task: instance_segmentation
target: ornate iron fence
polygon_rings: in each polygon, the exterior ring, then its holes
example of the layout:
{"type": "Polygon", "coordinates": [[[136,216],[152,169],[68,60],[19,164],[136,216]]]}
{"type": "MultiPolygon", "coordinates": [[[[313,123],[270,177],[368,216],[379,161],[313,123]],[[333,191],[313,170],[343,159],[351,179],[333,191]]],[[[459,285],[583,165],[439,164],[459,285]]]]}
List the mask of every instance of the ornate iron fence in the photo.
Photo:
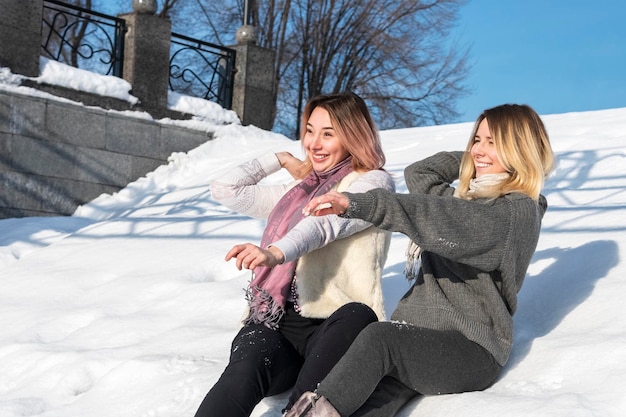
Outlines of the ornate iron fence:
{"type": "Polygon", "coordinates": [[[172,33],[170,53],[170,73],[169,82],[171,90],[184,94],[202,98],[216,102],[226,109],[230,109],[232,105],[232,95],[236,54],[235,50],[184,36],[176,33],[172,33]]]}
{"type": "Polygon", "coordinates": [[[54,0],[46,0],[43,7],[42,36],[42,55],[71,66],[106,75],[122,77],[123,65],[125,23],[123,19],[118,18],[54,0]]]}
{"type": "MultiPolygon", "coordinates": [[[[113,75],[119,77],[123,76],[125,20],[62,2],[57,0],[45,0],[42,27],[42,55],[71,66],[106,75],[113,75]]],[[[172,91],[213,101],[228,109],[232,108],[232,99],[236,52],[235,50],[188,37],[180,34],[172,33],[171,40],[169,70],[169,87],[172,91]]]]}

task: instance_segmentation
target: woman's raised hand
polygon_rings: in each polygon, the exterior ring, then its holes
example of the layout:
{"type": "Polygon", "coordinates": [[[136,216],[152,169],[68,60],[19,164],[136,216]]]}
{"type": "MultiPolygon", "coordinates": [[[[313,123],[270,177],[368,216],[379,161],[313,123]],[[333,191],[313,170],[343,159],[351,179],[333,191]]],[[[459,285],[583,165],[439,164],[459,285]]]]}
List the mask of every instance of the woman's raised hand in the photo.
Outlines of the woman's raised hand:
{"type": "Polygon", "coordinates": [[[308,164],[305,162],[295,157],[289,152],[277,152],[276,155],[280,163],[281,167],[286,169],[290,174],[293,178],[297,180],[302,179],[307,175],[308,171],[308,164]]]}
{"type": "Polygon", "coordinates": [[[336,214],[338,215],[343,214],[347,211],[350,201],[344,194],[334,191],[332,191],[320,196],[313,198],[303,209],[303,213],[306,217],[310,215],[319,216],[332,214],[336,214]]]}

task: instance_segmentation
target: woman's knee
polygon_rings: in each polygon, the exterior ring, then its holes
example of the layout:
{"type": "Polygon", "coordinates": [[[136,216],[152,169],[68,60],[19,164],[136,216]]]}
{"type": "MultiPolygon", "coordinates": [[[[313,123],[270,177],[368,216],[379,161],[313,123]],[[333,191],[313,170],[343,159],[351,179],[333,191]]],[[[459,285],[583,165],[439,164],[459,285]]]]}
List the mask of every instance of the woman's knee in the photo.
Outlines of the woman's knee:
{"type": "Polygon", "coordinates": [[[318,350],[330,346],[337,351],[346,350],[362,330],[372,323],[377,321],[377,316],[367,305],[359,303],[350,303],[341,307],[327,319],[322,324],[309,341],[307,349],[307,356],[313,350],[318,350]]]}
{"type": "Polygon", "coordinates": [[[331,315],[330,319],[348,321],[357,327],[364,327],[371,323],[378,321],[376,314],[370,307],[365,304],[357,302],[350,302],[341,307],[331,315]]]}
{"type": "Polygon", "coordinates": [[[371,323],[361,330],[355,339],[353,343],[355,350],[370,352],[373,352],[381,358],[389,358],[390,342],[394,342],[393,327],[393,323],[377,321],[371,323]]]}
{"type": "Polygon", "coordinates": [[[302,364],[302,358],[281,333],[261,325],[252,325],[243,327],[233,341],[230,360],[223,375],[224,378],[234,378],[240,381],[250,381],[254,385],[259,385],[262,396],[274,394],[267,394],[281,392],[293,385],[302,364]]]}
{"type": "Polygon", "coordinates": [[[393,330],[394,323],[385,321],[377,321],[368,325],[362,332],[364,337],[366,337],[372,340],[383,340],[388,339],[393,330]]]}
{"type": "Polygon", "coordinates": [[[277,331],[268,328],[262,325],[252,325],[243,327],[233,340],[231,347],[231,355],[230,362],[241,361],[254,362],[267,360],[265,358],[272,358],[286,348],[288,343],[282,335],[277,331]]]}

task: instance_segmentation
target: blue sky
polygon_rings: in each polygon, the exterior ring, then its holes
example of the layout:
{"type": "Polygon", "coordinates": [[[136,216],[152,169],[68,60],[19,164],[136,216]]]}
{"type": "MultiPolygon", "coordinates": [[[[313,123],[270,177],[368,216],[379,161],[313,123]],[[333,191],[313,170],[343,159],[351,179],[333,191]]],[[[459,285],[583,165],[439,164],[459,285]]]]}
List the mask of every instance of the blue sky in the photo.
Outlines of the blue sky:
{"type": "Polygon", "coordinates": [[[458,101],[459,122],[474,120],[482,110],[505,102],[528,104],[542,115],[626,107],[626,2],[622,0],[590,1],[542,0],[471,0],[461,8],[459,21],[451,36],[454,42],[471,47],[470,60],[473,65],[466,84],[473,90],[470,96],[458,101]]]}

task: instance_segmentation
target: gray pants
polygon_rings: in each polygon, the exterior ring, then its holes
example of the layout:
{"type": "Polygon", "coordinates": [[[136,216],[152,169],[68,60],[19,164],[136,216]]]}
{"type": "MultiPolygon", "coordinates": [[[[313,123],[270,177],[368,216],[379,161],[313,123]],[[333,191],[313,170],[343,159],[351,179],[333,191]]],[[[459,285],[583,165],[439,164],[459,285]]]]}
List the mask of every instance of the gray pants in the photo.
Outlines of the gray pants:
{"type": "Polygon", "coordinates": [[[343,357],[318,387],[318,393],[325,396],[343,417],[377,417],[392,416],[412,398],[420,394],[429,395],[456,393],[486,389],[493,383],[502,368],[485,349],[455,331],[438,331],[392,322],[377,322],[369,325],[361,332],[343,357]]]}

